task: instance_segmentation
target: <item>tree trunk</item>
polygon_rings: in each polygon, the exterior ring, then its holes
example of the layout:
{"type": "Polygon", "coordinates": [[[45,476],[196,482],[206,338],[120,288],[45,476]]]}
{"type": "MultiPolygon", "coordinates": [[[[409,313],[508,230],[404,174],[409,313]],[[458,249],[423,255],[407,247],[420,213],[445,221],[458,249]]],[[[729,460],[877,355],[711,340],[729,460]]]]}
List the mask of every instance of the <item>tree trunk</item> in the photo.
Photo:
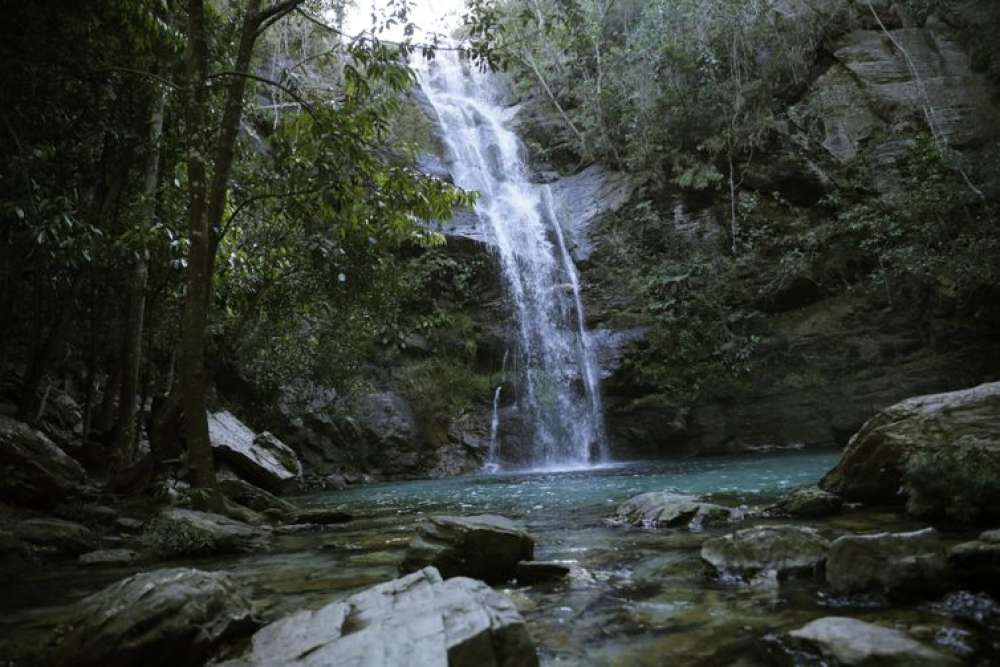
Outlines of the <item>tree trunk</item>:
{"type": "Polygon", "coordinates": [[[188,262],[188,275],[181,345],[181,383],[184,431],[195,485],[209,492],[204,496],[212,509],[220,509],[222,500],[216,479],[207,421],[207,397],[208,379],[205,365],[206,333],[211,296],[215,254],[219,240],[216,236],[224,215],[229,178],[236,151],[236,142],[253,51],[260,30],[301,4],[302,0],[289,0],[277,3],[264,13],[260,12],[261,0],[249,0],[245,3],[235,66],[225,90],[221,123],[216,137],[211,162],[211,177],[209,181],[209,158],[203,153],[208,135],[206,121],[208,102],[208,49],[203,0],[188,0],[188,43],[187,66],[188,84],[192,96],[188,103],[187,129],[191,142],[188,152],[190,248],[188,262]]]}
{"type": "Polygon", "coordinates": [[[192,96],[187,105],[187,130],[190,140],[188,151],[189,203],[189,237],[190,243],[187,272],[187,289],[185,301],[181,342],[181,404],[185,417],[183,421],[194,485],[209,491],[209,505],[216,504],[218,489],[207,425],[207,382],[204,356],[208,308],[211,290],[212,270],[210,254],[212,243],[206,208],[208,161],[204,151],[207,137],[205,116],[208,103],[207,73],[208,69],[208,51],[203,0],[188,0],[188,48],[187,65],[188,83],[192,96]]]}
{"type": "Polygon", "coordinates": [[[731,249],[733,256],[736,256],[738,250],[737,246],[738,226],[737,210],[736,189],[734,169],[734,163],[732,151],[731,149],[728,156],[730,202],[731,226],[731,249]]]}
{"type": "Polygon", "coordinates": [[[542,73],[527,50],[523,50],[523,56],[524,60],[535,75],[547,96],[557,110],[569,129],[573,132],[579,142],[582,156],[586,158],[589,154],[586,140],[581,132],[572,121],[550,88],[542,73]]]}
{"type": "Polygon", "coordinates": [[[0,238],[0,380],[5,375],[8,362],[8,357],[13,340],[12,311],[13,298],[11,292],[11,277],[13,273],[13,254],[11,250],[11,242],[12,230],[8,229],[0,238]]]}
{"type": "MultiPolygon", "coordinates": [[[[116,445],[125,461],[132,461],[137,437],[137,409],[136,400],[139,390],[139,379],[142,357],[142,348],[148,276],[147,251],[143,247],[137,254],[131,275],[128,314],[125,325],[121,392],[116,445]]],[[[166,95],[165,91],[157,91],[151,105],[149,122],[147,151],[142,193],[143,223],[147,228],[153,225],[156,208],[156,196],[159,180],[159,161],[166,95]]]]}

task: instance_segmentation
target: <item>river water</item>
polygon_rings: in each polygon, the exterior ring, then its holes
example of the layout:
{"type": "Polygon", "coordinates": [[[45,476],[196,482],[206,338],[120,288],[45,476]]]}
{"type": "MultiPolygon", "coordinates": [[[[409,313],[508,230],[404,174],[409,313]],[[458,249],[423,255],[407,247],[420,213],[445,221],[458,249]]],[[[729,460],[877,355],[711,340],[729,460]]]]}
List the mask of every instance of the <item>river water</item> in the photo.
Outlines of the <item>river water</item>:
{"type": "MultiPolygon", "coordinates": [[[[843,615],[884,623],[937,628],[944,622],[948,641],[974,641],[975,631],[926,605],[887,609],[859,601],[830,599],[815,582],[792,582],[777,588],[750,588],[722,584],[706,576],[698,553],[705,538],[768,521],[756,520],[694,533],[684,530],[644,530],[607,523],[619,503],[642,492],[666,490],[694,494],[728,506],[763,507],[794,486],[815,483],[840,457],[832,450],[662,462],[638,462],[585,470],[523,472],[371,485],[293,498],[300,505],[334,507],[350,512],[356,518],[348,524],[277,535],[270,550],[234,556],[150,562],[127,567],[84,569],[72,563],[52,563],[5,583],[0,600],[0,664],[46,645],[64,618],[65,605],[137,571],[182,565],[229,572],[245,587],[263,621],[271,621],[304,608],[316,608],[397,576],[397,568],[421,518],[434,514],[498,513],[521,522],[536,539],[535,559],[563,561],[574,566],[573,575],[562,581],[528,587],[500,586],[518,605],[538,646],[543,665],[620,666],[643,665],[755,665],[741,654],[766,634],[794,628],[820,616],[843,615]]],[[[848,532],[924,528],[893,510],[852,510],[827,520],[795,523],[815,526],[831,539],[848,532]]],[[[949,542],[969,538],[955,534],[949,542]]]]}
{"type": "MultiPolygon", "coordinates": [[[[432,514],[498,513],[522,522],[536,539],[536,559],[567,561],[578,568],[568,581],[525,588],[504,588],[524,613],[545,664],[598,665],[693,664],[727,644],[824,615],[814,588],[785,588],[778,592],[728,588],[706,580],[697,554],[703,539],[726,529],[710,530],[700,534],[674,530],[648,531],[606,524],[618,503],[645,491],[668,490],[701,495],[732,506],[765,504],[786,489],[814,482],[837,461],[838,453],[826,451],[612,465],[589,471],[503,473],[447,479],[369,485],[343,491],[314,494],[294,499],[303,505],[340,507],[357,517],[353,522],[319,531],[279,535],[273,550],[237,556],[193,559],[109,569],[82,569],[73,564],[52,564],[7,584],[0,600],[0,657],[19,653],[17,646],[42,645],[62,618],[62,606],[141,569],[182,565],[231,572],[247,589],[265,621],[305,608],[315,608],[397,575],[397,567],[421,517],[432,514]]],[[[905,528],[896,514],[849,514],[818,526],[830,534],[882,525],[905,528]]]]}

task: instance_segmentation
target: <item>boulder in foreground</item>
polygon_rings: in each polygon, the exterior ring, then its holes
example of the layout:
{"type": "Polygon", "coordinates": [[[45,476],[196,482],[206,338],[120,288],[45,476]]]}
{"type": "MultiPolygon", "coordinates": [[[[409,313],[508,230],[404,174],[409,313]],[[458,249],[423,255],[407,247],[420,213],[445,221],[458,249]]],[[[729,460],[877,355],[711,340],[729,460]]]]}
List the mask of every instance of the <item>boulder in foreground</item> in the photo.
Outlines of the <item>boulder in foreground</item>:
{"type": "Polygon", "coordinates": [[[409,544],[404,560],[400,567],[403,573],[413,572],[432,565],[445,577],[464,576],[480,579],[489,583],[501,583],[514,577],[517,562],[533,560],[534,541],[524,529],[507,518],[494,515],[480,515],[468,517],[442,516],[431,517],[420,524],[417,535],[409,544]]]}
{"type": "Polygon", "coordinates": [[[880,593],[891,596],[920,595],[931,595],[941,590],[946,580],[947,570],[944,546],[933,527],[918,531],[905,533],[881,533],[865,535],[844,535],[832,543],[826,566],[827,583],[838,593],[880,593]]]}
{"type": "Polygon", "coordinates": [[[122,580],[78,602],[71,610],[72,618],[58,647],[54,649],[50,664],[68,667],[86,666],[121,667],[136,665],[151,667],[202,664],[223,641],[251,633],[256,626],[249,603],[230,576],[224,573],[212,573],[186,568],[175,568],[143,573],[122,580]]]}
{"type": "Polygon", "coordinates": [[[144,539],[160,556],[173,556],[188,555],[193,556],[248,551],[260,546],[266,534],[263,530],[218,514],[177,508],[162,510],[146,527],[144,539]]]}
{"type": "Polygon", "coordinates": [[[538,664],[537,654],[520,614],[511,600],[479,581],[460,577],[443,581],[435,568],[425,568],[408,575],[385,583],[319,609],[301,611],[264,627],[254,635],[250,651],[243,657],[226,662],[221,667],[247,667],[345,665],[377,667],[532,667],[538,664]]]}
{"type": "Polygon", "coordinates": [[[919,642],[900,631],[879,625],[845,617],[824,617],[811,622],[801,628],[789,632],[789,638],[810,652],[817,653],[823,660],[820,664],[866,667],[949,667],[961,664],[958,659],[919,642]]]}
{"type": "Polygon", "coordinates": [[[793,575],[818,573],[826,558],[831,544],[812,528],[788,525],[761,525],[704,541],[701,551],[701,558],[708,566],[712,574],[721,578],[735,578],[747,581],[759,578],[772,578],[783,579],[793,575]]]}

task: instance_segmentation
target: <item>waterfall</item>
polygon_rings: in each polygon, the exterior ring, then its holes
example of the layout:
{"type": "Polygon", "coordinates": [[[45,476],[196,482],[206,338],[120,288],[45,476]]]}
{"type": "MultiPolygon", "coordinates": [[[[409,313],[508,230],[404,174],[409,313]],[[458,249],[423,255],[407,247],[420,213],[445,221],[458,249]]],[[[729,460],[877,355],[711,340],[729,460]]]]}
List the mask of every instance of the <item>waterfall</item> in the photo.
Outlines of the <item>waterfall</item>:
{"type": "Polygon", "coordinates": [[[518,384],[517,408],[527,420],[532,444],[532,464],[542,466],[585,465],[608,459],[599,382],[599,368],[584,318],[579,278],[565,240],[559,218],[559,211],[548,185],[532,184],[519,139],[505,124],[511,119],[492,76],[473,68],[454,51],[441,50],[431,62],[419,64],[420,85],[436,113],[454,184],[480,193],[476,208],[478,219],[490,229],[516,321],[518,384]]]}
{"type": "Polygon", "coordinates": [[[509,349],[504,352],[501,371],[501,384],[497,386],[494,393],[492,409],[490,437],[487,459],[484,465],[484,469],[489,472],[494,472],[499,469],[499,443],[498,439],[499,421],[499,410],[501,393],[504,381],[506,381],[507,364],[509,355],[509,349]]]}
{"type": "Polygon", "coordinates": [[[502,387],[502,385],[498,385],[495,390],[493,400],[490,437],[487,459],[483,468],[489,472],[495,472],[499,467],[498,439],[499,417],[499,404],[502,387]]]}

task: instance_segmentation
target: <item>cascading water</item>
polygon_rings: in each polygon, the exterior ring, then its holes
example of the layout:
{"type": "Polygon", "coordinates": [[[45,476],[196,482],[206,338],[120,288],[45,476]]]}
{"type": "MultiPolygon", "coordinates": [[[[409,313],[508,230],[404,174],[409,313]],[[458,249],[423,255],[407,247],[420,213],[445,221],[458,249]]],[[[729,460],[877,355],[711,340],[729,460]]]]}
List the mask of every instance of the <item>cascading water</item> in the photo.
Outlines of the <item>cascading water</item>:
{"type": "MultiPolygon", "coordinates": [[[[496,387],[494,394],[491,418],[490,438],[488,452],[486,461],[484,465],[484,469],[489,472],[495,472],[499,467],[499,415],[500,401],[503,385],[501,384],[496,387]]],[[[507,365],[509,354],[509,350],[505,350],[502,364],[501,375],[501,382],[506,381],[507,365]]]]}
{"type": "Polygon", "coordinates": [[[484,470],[491,472],[495,472],[499,466],[498,438],[499,424],[499,403],[502,389],[502,385],[498,385],[495,390],[493,400],[489,448],[486,461],[484,465],[484,470]]]}
{"type": "Polygon", "coordinates": [[[448,150],[449,167],[456,186],[480,192],[475,213],[492,231],[508,293],[514,305],[517,324],[519,383],[518,407],[527,417],[533,441],[532,464],[544,466],[586,465],[608,459],[596,357],[585,324],[577,272],[567,247],[549,186],[531,183],[519,139],[505,124],[510,115],[501,104],[502,97],[492,76],[468,65],[456,52],[441,50],[432,62],[419,64],[420,85],[438,116],[442,139],[448,150]]]}

